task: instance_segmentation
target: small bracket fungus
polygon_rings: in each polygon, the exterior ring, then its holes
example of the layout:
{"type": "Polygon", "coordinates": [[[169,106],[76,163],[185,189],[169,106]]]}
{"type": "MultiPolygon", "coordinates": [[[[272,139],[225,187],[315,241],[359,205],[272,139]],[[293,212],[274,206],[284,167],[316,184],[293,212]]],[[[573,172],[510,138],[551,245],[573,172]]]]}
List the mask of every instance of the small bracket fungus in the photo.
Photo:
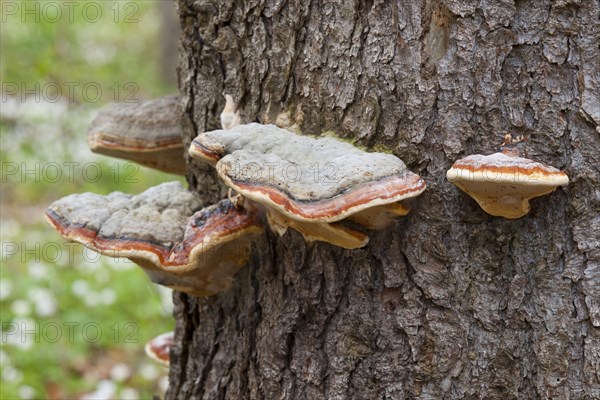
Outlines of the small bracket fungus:
{"type": "Polygon", "coordinates": [[[145,351],[148,357],[161,364],[168,367],[170,362],[170,350],[173,345],[174,341],[174,332],[171,331],[157,336],[152,339],[146,343],[145,347],[145,351]]]}
{"type": "Polygon", "coordinates": [[[100,253],[114,257],[126,257],[143,268],[153,282],[196,296],[212,295],[227,289],[233,276],[249,257],[251,240],[254,236],[263,232],[258,216],[239,210],[227,199],[196,212],[199,207],[198,200],[177,181],[159,185],[135,196],[117,192],[104,196],[89,193],[70,195],[53,203],[46,211],[47,221],[66,239],[80,243],[100,253]]]}
{"type": "Polygon", "coordinates": [[[237,105],[234,101],[231,95],[225,94],[226,103],[224,108],[220,116],[221,123],[222,129],[227,130],[232,128],[240,124],[241,118],[237,109],[237,105]]]}
{"type": "Polygon", "coordinates": [[[459,188],[474,198],[484,211],[493,216],[500,216],[510,219],[520,218],[528,213],[530,209],[529,200],[552,192],[559,186],[568,185],[569,179],[565,173],[555,168],[521,157],[519,149],[514,146],[518,141],[514,141],[509,138],[505,138],[502,151],[491,155],[472,155],[456,161],[452,167],[447,173],[447,179],[459,188]]]}
{"type": "Polygon", "coordinates": [[[133,161],[146,166],[166,172],[184,175],[186,170],[178,111],[179,96],[167,96],[154,100],[132,104],[115,104],[99,113],[88,128],[88,143],[91,150],[96,153],[133,161]]]}
{"type": "MultiPolygon", "coordinates": [[[[389,154],[365,152],[348,143],[329,137],[317,138],[299,135],[272,125],[262,125],[254,123],[228,129],[200,134],[190,146],[190,156],[216,166],[218,174],[228,186],[244,196],[278,213],[268,212],[269,222],[277,221],[305,233],[307,239],[329,241],[327,230],[338,228],[326,227],[316,228],[309,225],[291,224],[291,220],[307,224],[328,224],[350,218],[371,228],[381,228],[392,216],[405,215],[409,209],[397,202],[420,195],[425,189],[425,182],[417,175],[407,170],[403,162],[398,158],[389,154]],[[321,235],[314,235],[324,229],[321,235]]],[[[359,238],[356,231],[350,231],[357,241],[351,247],[367,242],[365,236],[359,238]]],[[[349,230],[345,229],[340,235],[347,235],[349,230]]]]}

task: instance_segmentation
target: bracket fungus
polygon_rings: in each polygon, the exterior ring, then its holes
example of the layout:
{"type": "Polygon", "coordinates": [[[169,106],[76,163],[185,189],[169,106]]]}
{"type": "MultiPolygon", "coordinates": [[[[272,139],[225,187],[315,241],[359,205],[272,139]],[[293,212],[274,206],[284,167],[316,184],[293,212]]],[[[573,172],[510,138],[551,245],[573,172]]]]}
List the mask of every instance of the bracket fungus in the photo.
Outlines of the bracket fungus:
{"type": "Polygon", "coordinates": [[[220,116],[220,119],[222,127],[224,130],[230,129],[240,124],[241,118],[237,109],[237,105],[234,101],[231,95],[225,94],[226,103],[224,108],[220,116]]]}
{"type": "Polygon", "coordinates": [[[124,159],[136,162],[142,165],[170,173],[184,175],[186,171],[178,108],[179,96],[167,96],[153,100],[133,104],[119,103],[101,111],[88,127],[88,143],[91,150],[96,153],[124,159]]]}
{"type": "Polygon", "coordinates": [[[168,367],[170,362],[170,350],[173,345],[174,341],[174,332],[172,331],[170,332],[164,333],[155,337],[146,343],[145,347],[145,351],[148,356],[149,357],[160,364],[168,367]]]}
{"type": "Polygon", "coordinates": [[[488,155],[471,155],[456,161],[447,173],[447,179],[459,188],[474,198],[484,211],[493,216],[501,216],[508,219],[515,219],[526,215],[530,209],[529,200],[552,192],[559,186],[563,186],[569,183],[568,176],[563,172],[553,167],[542,164],[520,156],[520,151],[509,137],[505,139],[501,152],[488,155]]]}
{"type": "Polygon", "coordinates": [[[332,242],[333,232],[337,232],[341,237],[335,244],[348,248],[362,247],[368,241],[366,235],[352,229],[330,224],[348,218],[372,228],[381,228],[393,217],[407,214],[408,207],[398,202],[420,195],[425,189],[425,182],[417,175],[409,171],[400,159],[390,154],[365,152],[350,144],[331,137],[318,138],[300,135],[275,126],[253,123],[245,125],[239,125],[231,129],[203,133],[193,140],[189,152],[192,157],[216,166],[217,172],[225,184],[243,196],[265,206],[268,211],[269,222],[280,226],[275,231],[282,232],[282,226],[290,226],[304,234],[307,239],[332,242]],[[344,238],[354,235],[354,242],[344,246],[344,238]],[[321,224],[321,229],[309,224],[321,224]]]}
{"type": "Polygon", "coordinates": [[[118,192],[105,196],[89,193],[70,195],[55,202],[46,210],[46,219],[66,239],[80,243],[102,254],[114,257],[125,257],[142,267],[153,282],[196,296],[212,295],[227,289],[233,276],[249,257],[251,239],[264,231],[258,216],[238,209],[227,199],[198,211],[198,199],[178,182],[167,182],[134,196],[118,192]]]}

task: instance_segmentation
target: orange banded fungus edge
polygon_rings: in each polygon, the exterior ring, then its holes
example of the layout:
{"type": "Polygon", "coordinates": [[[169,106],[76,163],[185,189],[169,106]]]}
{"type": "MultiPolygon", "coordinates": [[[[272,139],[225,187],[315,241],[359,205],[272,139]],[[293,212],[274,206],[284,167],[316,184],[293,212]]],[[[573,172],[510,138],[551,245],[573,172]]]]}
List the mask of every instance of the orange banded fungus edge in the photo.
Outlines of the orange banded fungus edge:
{"type": "Polygon", "coordinates": [[[96,153],[137,162],[142,165],[169,173],[184,175],[186,171],[186,167],[179,121],[179,96],[172,95],[140,103],[117,103],[101,111],[88,127],[88,144],[91,150],[96,153]]]}
{"type": "Polygon", "coordinates": [[[153,282],[196,296],[212,295],[229,288],[234,274],[247,262],[252,238],[263,232],[258,216],[237,208],[227,199],[200,210],[198,200],[177,181],[161,184],[135,196],[117,192],[105,196],[89,193],[70,195],[55,202],[46,210],[46,220],[66,239],[83,244],[87,247],[102,254],[118,258],[125,257],[142,267],[153,282]]]}
{"type": "Polygon", "coordinates": [[[559,186],[563,186],[569,183],[568,176],[563,172],[555,168],[519,156],[517,151],[513,149],[507,149],[501,152],[490,155],[472,155],[456,161],[452,167],[447,173],[447,179],[459,188],[474,198],[484,211],[493,216],[500,216],[510,219],[520,218],[528,213],[530,209],[529,200],[552,192],[559,186]]]}
{"type": "MultiPolygon", "coordinates": [[[[314,137],[302,135],[271,125],[252,124],[236,126],[228,130],[219,130],[201,134],[193,141],[189,151],[192,157],[216,166],[217,172],[225,184],[243,196],[277,212],[277,214],[269,213],[269,221],[293,220],[298,222],[328,224],[341,221],[348,218],[368,228],[381,228],[394,218],[408,213],[409,207],[399,202],[418,196],[425,190],[425,182],[417,175],[409,171],[400,159],[390,154],[366,152],[348,143],[332,137],[314,137]]],[[[297,230],[319,232],[314,227],[287,224],[297,230]]],[[[351,246],[361,247],[367,242],[364,237],[351,246]]]]}
{"type": "Polygon", "coordinates": [[[392,154],[365,152],[346,142],[330,137],[313,137],[300,135],[275,126],[252,123],[235,127],[229,130],[214,131],[201,134],[193,142],[189,152],[194,157],[217,165],[217,171],[226,184],[244,196],[275,208],[280,212],[294,219],[312,222],[334,222],[371,207],[391,204],[420,195],[425,189],[425,182],[417,175],[407,170],[403,162],[392,154]]]}
{"type": "Polygon", "coordinates": [[[145,347],[145,351],[148,356],[155,361],[163,365],[168,367],[170,362],[170,351],[174,341],[174,332],[170,332],[164,333],[155,337],[146,343],[145,347]]]}

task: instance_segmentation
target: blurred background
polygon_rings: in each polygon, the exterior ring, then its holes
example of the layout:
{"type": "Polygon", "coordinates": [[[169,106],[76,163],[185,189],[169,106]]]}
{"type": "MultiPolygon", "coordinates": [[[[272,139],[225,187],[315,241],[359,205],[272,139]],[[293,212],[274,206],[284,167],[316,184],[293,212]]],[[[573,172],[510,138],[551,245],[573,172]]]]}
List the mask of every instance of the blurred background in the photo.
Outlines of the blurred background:
{"type": "Polygon", "coordinates": [[[45,223],[43,215],[45,208],[56,199],[70,194],[89,191],[102,194],[118,191],[135,194],[159,183],[183,178],[158,172],[130,163],[90,153],[86,141],[86,127],[101,108],[112,102],[139,101],[177,92],[175,68],[177,61],[178,22],[173,1],[1,1],[0,59],[0,152],[2,171],[0,206],[1,263],[0,282],[1,341],[0,346],[1,399],[150,399],[154,395],[162,396],[167,385],[166,370],[146,357],[143,346],[150,338],[173,329],[170,291],[151,284],[141,269],[130,262],[102,257],[80,246],[67,243],[45,223]]]}

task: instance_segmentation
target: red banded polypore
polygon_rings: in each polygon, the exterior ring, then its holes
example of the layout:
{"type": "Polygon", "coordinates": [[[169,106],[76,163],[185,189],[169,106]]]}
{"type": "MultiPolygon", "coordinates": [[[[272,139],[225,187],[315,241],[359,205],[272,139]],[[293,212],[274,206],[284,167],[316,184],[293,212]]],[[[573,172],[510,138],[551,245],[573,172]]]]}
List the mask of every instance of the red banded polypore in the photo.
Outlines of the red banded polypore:
{"type": "Polygon", "coordinates": [[[230,286],[233,276],[246,262],[249,256],[252,238],[264,231],[257,216],[237,208],[227,199],[198,211],[198,200],[177,181],[159,185],[135,196],[117,192],[105,196],[89,193],[70,195],[55,202],[46,210],[46,219],[66,239],[80,243],[102,254],[114,257],[125,257],[142,267],[153,282],[196,296],[207,296],[226,290],[230,286]]]}
{"type": "Polygon", "coordinates": [[[88,143],[91,150],[96,153],[124,159],[136,162],[142,165],[170,173],[185,175],[186,169],[181,132],[179,121],[179,96],[167,96],[157,99],[139,103],[117,103],[101,111],[88,127],[88,143]]]}
{"type": "Polygon", "coordinates": [[[568,176],[563,172],[555,168],[518,156],[519,152],[514,148],[506,148],[501,152],[490,155],[471,155],[457,161],[447,173],[447,179],[459,188],[474,198],[484,211],[493,216],[500,216],[510,219],[520,218],[528,213],[530,209],[529,199],[553,192],[558,186],[563,186],[569,183],[568,176]]]}
{"type": "MultiPolygon", "coordinates": [[[[296,226],[288,225],[302,232],[298,224],[328,224],[341,221],[348,218],[372,228],[381,228],[392,218],[408,213],[408,207],[400,202],[420,195],[425,189],[425,182],[417,175],[407,170],[403,162],[392,154],[370,153],[359,149],[349,143],[330,137],[311,137],[297,134],[275,126],[252,123],[227,130],[214,131],[201,134],[193,141],[189,151],[192,157],[214,165],[225,184],[242,195],[281,215],[288,220],[296,222],[296,226]]],[[[331,233],[335,227],[318,239],[347,247],[331,233]]],[[[366,234],[363,239],[350,246],[362,247],[366,242],[366,234]]],[[[270,220],[283,220],[271,212],[270,220]]],[[[357,238],[362,233],[355,231],[357,238]]]]}
{"type": "Polygon", "coordinates": [[[170,332],[164,333],[155,337],[146,343],[145,347],[145,351],[148,356],[155,361],[167,367],[169,366],[170,362],[170,352],[174,342],[174,332],[170,332]]]}

